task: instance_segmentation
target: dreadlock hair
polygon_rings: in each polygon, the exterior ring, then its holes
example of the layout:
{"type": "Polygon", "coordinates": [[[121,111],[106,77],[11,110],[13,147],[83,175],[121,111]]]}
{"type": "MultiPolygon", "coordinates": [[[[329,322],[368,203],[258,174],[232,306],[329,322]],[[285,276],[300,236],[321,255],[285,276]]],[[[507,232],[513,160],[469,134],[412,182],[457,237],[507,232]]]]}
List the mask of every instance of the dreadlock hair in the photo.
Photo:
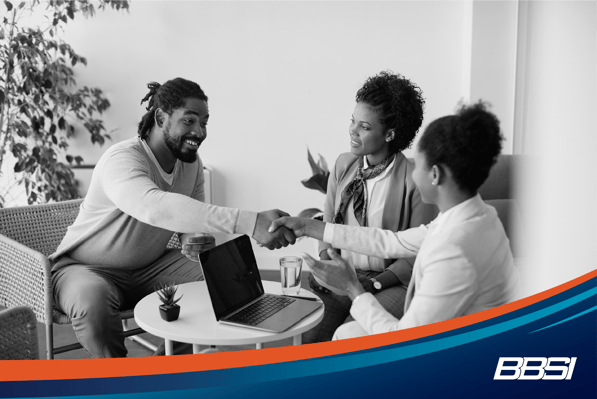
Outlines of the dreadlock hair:
{"type": "Polygon", "coordinates": [[[365,103],[374,108],[384,129],[394,129],[395,133],[394,138],[389,144],[390,153],[395,153],[410,148],[417,132],[422,125],[425,101],[421,89],[415,84],[401,75],[388,71],[382,71],[378,75],[368,78],[356,95],[356,101],[365,103]]]}
{"type": "Polygon", "coordinates": [[[418,144],[418,150],[425,155],[427,167],[434,165],[443,165],[450,169],[455,182],[461,189],[474,194],[487,178],[491,168],[495,163],[499,154],[501,153],[503,137],[500,132],[499,121],[495,115],[487,110],[490,104],[480,101],[470,106],[460,105],[455,115],[445,116],[434,121],[427,127],[418,144]]]}
{"type": "Polygon", "coordinates": [[[159,108],[170,115],[174,109],[182,107],[186,99],[195,98],[208,102],[208,98],[197,83],[181,78],[175,78],[166,82],[162,85],[156,82],[152,82],[148,83],[149,92],[141,101],[141,105],[148,100],[147,112],[142,118],[138,125],[138,134],[142,139],[146,139],[155,122],[155,111],[159,108]]]}

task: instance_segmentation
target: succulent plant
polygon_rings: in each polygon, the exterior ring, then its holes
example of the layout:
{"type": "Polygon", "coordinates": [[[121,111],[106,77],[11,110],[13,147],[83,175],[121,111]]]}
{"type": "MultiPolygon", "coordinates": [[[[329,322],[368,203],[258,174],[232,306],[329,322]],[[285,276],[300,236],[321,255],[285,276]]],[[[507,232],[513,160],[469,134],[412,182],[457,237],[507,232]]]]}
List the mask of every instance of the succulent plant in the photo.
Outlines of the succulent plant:
{"type": "Polygon", "coordinates": [[[169,308],[173,307],[182,297],[182,294],[179,298],[175,299],[175,295],[177,291],[178,287],[173,283],[167,283],[165,284],[161,284],[160,287],[155,287],[155,291],[162,302],[164,307],[169,308]]]}

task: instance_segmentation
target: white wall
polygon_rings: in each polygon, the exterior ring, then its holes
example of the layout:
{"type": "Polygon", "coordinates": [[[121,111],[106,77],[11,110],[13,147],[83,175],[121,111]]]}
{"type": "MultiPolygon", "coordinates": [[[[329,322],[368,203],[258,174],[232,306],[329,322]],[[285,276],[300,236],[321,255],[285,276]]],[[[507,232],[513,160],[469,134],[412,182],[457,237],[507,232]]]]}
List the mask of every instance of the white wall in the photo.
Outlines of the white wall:
{"type": "MultiPolygon", "coordinates": [[[[209,137],[199,154],[214,169],[214,200],[217,204],[255,210],[279,208],[294,214],[307,207],[322,207],[323,194],[303,188],[299,181],[311,175],[306,159],[306,146],[331,162],[341,153],[348,150],[347,125],[354,106],[354,95],[366,77],[388,68],[401,73],[420,85],[427,100],[425,126],[435,118],[452,112],[460,98],[481,98],[491,101],[509,140],[505,152],[513,152],[510,142],[524,143],[517,152],[546,155],[547,160],[520,185],[530,190],[527,198],[537,205],[529,233],[543,257],[532,270],[538,277],[528,293],[559,284],[594,269],[597,217],[595,213],[595,118],[596,112],[595,2],[400,2],[133,2],[129,14],[106,11],[89,20],[79,18],[67,26],[66,39],[89,60],[89,67],[76,67],[78,83],[103,87],[113,105],[105,118],[116,142],[132,136],[144,109],[138,103],[146,93],[146,83],[181,76],[197,81],[210,97],[209,137]],[[528,12],[520,20],[520,7],[528,12]]],[[[309,239],[292,248],[273,252],[255,248],[261,267],[274,268],[279,255],[315,250],[309,239]]],[[[91,148],[82,136],[71,149],[82,154],[87,163],[94,163],[105,149],[91,148]]]]}
{"type": "MultiPolygon", "coordinates": [[[[452,112],[461,96],[461,55],[463,2],[220,2],[145,2],[133,1],[129,14],[106,11],[89,20],[80,19],[70,22],[66,32],[67,40],[88,59],[88,67],[76,68],[79,83],[99,86],[105,90],[112,104],[106,116],[106,127],[119,129],[113,136],[116,142],[134,135],[144,109],[138,104],[147,91],[146,84],[154,80],[160,82],[178,76],[198,81],[209,97],[210,112],[209,137],[200,150],[201,158],[214,170],[214,203],[221,205],[256,210],[280,208],[294,215],[308,207],[322,207],[324,198],[321,193],[304,188],[299,181],[311,176],[306,157],[307,146],[331,163],[342,152],[348,151],[348,127],[356,92],[366,78],[384,69],[402,73],[421,87],[427,99],[425,123],[452,112]]],[[[95,163],[104,149],[90,148],[85,136],[71,148],[82,153],[86,163],[95,163]]],[[[278,258],[284,251],[271,252],[256,248],[262,267],[275,267],[278,258]]],[[[299,247],[284,250],[288,253],[315,249],[310,240],[304,240],[299,247]]]]}
{"type": "Polygon", "coordinates": [[[514,97],[516,70],[516,51],[518,3],[514,1],[476,1],[472,6],[471,58],[470,89],[469,100],[473,102],[480,100],[489,101],[492,105],[491,109],[498,117],[500,121],[500,126],[505,139],[503,145],[503,153],[510,155],[513,151],[513,135],[514,97]]]}
{"type": "Polygon", "coordinates": [[[518,102],[521,119],[520,139],[522,152],[532,156],[534,167],[528,170],[521,183],[521,190],[531,207],[527,207],[530,226],[529,236],[537,259],[526,272],[533,277],[526,279],[525,294],[538,292],[570,280],[596,268],[597,250],[597,79],[596,71],[597,61],[597,6],[594,2],[529,2],[526,19],[526,39],[523,65],[527,69],[521,72],[526,76],[518,102]]]}

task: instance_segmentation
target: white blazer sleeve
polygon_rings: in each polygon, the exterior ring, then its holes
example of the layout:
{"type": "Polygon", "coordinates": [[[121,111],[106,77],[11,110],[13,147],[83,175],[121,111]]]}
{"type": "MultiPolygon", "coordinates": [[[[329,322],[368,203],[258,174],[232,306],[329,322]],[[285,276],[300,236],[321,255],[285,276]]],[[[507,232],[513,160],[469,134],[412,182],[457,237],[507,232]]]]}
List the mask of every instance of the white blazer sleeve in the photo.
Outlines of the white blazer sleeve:
{"type": "Polygon", "coordinates": [[[419,227],[397,232],[377,228],[353,226],[335,224],[326,226],[326,231],[328,227],[333,229],[329,235],[324,235],[325,241],[330,237],[330,242],[334,248],[347,249],[351,251],[374,257],[387,258],[400,258],[416,256],[424,240],[428,230],[427,226],[423,225],[419,227]]]}
{"type": "Polygon", "coordinates": [[[421,276],[419,281],[414,282],[415,288],[414,296],[409,307],[401,320],[396,319],[383,308],[372,295],[368,295],[358,300],[351,309],[351,314],[360,325],[370,334],[375,334],[425,325],[450,319],[461,316],[470,305],[477,294],[477,279],[476,270],[465,256],[461,247],[445,242],[425,248],[426,258],[420,265],[422,269],[416,276],[421,276]]]}
{"type": "Polygon", "coordinates": [[[421,278],[416,285],[414,295],[407,310],[401,321],[400,329],[404,329],[446,320],[461,316],[474,300],[478,294],[478,284],[477,271],[466,256],[462,248],[453,244],[442,242],[425,249],[425,262],[421,264],[421,278]]]}

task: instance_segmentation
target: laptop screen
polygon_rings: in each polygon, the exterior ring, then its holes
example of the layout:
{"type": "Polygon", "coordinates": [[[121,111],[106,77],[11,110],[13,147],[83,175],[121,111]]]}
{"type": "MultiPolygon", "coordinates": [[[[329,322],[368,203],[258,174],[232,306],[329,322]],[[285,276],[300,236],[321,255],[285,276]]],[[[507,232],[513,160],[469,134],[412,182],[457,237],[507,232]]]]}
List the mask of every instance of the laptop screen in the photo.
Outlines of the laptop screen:
{"type": "Polygon", "coordinates": [[[217,321],[218,320],[262,295],[264,291],[249,236],[243,235],[232,240],[215,247],[200,254],[200,260],[217,321]]]}

